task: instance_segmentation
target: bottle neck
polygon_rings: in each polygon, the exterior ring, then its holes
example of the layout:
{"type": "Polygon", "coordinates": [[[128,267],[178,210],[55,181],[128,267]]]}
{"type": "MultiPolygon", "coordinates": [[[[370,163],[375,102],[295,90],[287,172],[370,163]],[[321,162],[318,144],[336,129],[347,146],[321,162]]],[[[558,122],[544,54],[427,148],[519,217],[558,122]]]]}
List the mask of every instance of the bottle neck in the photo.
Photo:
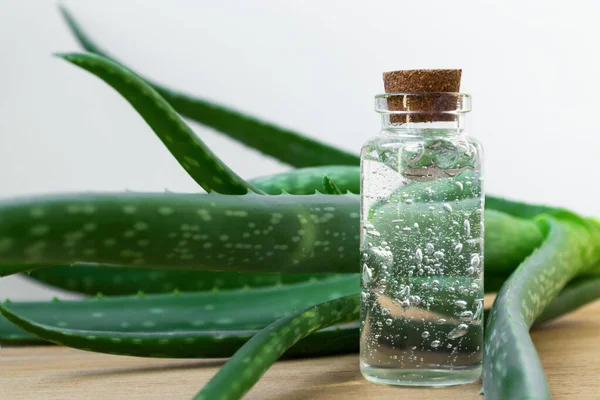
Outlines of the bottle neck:
{"type": "Polygon", "coordinates": [[[444,114],[442,118],[438,118],[433,114],[429,122],[415,122],[408,119],[401,122],[396,114],[386,113],[381,113],[382,123],[382,131],[389,134],[402,135],[412,135],[419,136],[421,135],[450,136],[463,134],[465,129],[465,114],[452,115],[444,114]]]}
{"type": "Polygon", "coordinates": [[[375,96],[375,110],[382,116],[382,130],[387,133],[403,135],[458,135],[463,133],[465,126],[465,114],[471,110],[470,96],[462,93],[427,92],[423,93],[388,93],[375,96]]]}

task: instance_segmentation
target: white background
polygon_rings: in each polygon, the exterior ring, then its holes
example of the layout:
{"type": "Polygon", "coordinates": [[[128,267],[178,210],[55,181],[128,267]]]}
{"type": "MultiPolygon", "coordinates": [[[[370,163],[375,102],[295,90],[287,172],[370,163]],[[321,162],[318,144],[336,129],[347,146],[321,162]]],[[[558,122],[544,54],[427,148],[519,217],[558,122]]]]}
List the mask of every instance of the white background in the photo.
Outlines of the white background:
{"type": "MultiPolygon", "coordinates": [[[[599,215],[598,194],[600,131],[595,124],[600,107],[600,61],[598,54],[600,3],[595,1],[383,1],[155,1],[68,2],[70,9],[99,43],[138,72],[179,89],[208,98],[286,126],[354,152],[379,128],[379,119],[373,111],[373,95],[382,91],[381,72],[396,69],[425,68],[463,68],[463,91],[474,95],[474,111],[469,117],[468,131],[482,141],[486,150],[486,179],[488,192],[522,200],[566,206],[581,213],[599,215]]],[[[50,53],[80,50],[65,25],[53,1],[0,1],[0,197],[50,192],[92,190],[150,190],[199,191],[141,119],[117,93],[92,75],[56,58],[50,53]]],[[[289,168],[195,124],[196,132],[236,171],[247,178],[283,171],[289,168]]],[[[13,277],[0,280],[0,298],[27,299],[48,298],[53,294],[13,277]]]]}

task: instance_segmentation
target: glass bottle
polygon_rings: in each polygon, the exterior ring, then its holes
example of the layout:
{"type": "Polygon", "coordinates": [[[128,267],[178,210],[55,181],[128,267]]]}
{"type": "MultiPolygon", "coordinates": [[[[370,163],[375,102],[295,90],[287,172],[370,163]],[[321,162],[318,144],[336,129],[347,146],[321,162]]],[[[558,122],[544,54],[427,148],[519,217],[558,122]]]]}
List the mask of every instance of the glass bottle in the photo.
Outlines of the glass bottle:
{"type": "Polygon", "coordinates": [[[361,328],[360,354],[361,372],[367,380],[377,383],[418,386],[444,386],[477,381],[481,375],[483,348],[483,218],[484,203],[481,144],[464,134],[464,118],[470,107],[470,96],[459,93],[395,93],[376,96],[376,111],[381,114],[383,127],[380,133],[364,145],[361,154],[361,328]]]}

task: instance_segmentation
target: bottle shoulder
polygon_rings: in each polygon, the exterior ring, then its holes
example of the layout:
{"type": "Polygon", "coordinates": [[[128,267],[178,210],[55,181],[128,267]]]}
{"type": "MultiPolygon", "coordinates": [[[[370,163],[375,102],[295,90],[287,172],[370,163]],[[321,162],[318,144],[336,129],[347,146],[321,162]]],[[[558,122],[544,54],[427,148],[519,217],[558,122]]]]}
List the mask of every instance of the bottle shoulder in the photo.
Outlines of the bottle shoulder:
{"type": "Polygon", "coordinates": [[[391,134],[386,131],[381,131],[369,138],[364,142],[363,147],[371,146],[383,146],[388,147],[396,144],[401,145],[407,143],[430,143],[438,141],[441,142],[468,143],[480,148],[483,146],[477,138],[463,133],[447,134],[391,134]]]}
{"type": "Polygon", "coordinates": [[[405,169],[424,168],[456,169],[469,168],[477,169],[481,167],[483,155],[483,148],[478,140],[470,136],[461,133],[443,134],[405,135],[391,134],[384,132],[373,137],[366,141],[361,152],[361,158],[370,160],[393,159],[396,167],[405,169]]]}

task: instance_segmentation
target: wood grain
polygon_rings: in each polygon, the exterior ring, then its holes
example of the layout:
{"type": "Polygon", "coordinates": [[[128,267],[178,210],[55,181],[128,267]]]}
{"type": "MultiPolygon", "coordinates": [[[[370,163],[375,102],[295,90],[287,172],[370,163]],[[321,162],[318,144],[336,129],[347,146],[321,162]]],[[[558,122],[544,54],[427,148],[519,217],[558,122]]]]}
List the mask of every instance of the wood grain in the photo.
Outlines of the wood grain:
{"type": "MultiPolygon", "coordinates": [[[[110,356],[51,346],[5,348],[0,351],[0,400],[38,399],[48,400],[89,399],[190,399],[222,364],[224,360],[165,360],[110,356]]],[[[357,355],[340,356],[278,362],[245,398],[250,399],[282,399],[289,400],[312,399],[346,399],[351,400],[408,399],[465,400],[478,399],[479,384],[439,389],[424,389],[377,386],[366,382],[359,376],[357,355]]],[[[574,313],[534,331],[533,337],[548,376],[555,399],[600,399],[600,302],[596,302],[574,313]]]]}

